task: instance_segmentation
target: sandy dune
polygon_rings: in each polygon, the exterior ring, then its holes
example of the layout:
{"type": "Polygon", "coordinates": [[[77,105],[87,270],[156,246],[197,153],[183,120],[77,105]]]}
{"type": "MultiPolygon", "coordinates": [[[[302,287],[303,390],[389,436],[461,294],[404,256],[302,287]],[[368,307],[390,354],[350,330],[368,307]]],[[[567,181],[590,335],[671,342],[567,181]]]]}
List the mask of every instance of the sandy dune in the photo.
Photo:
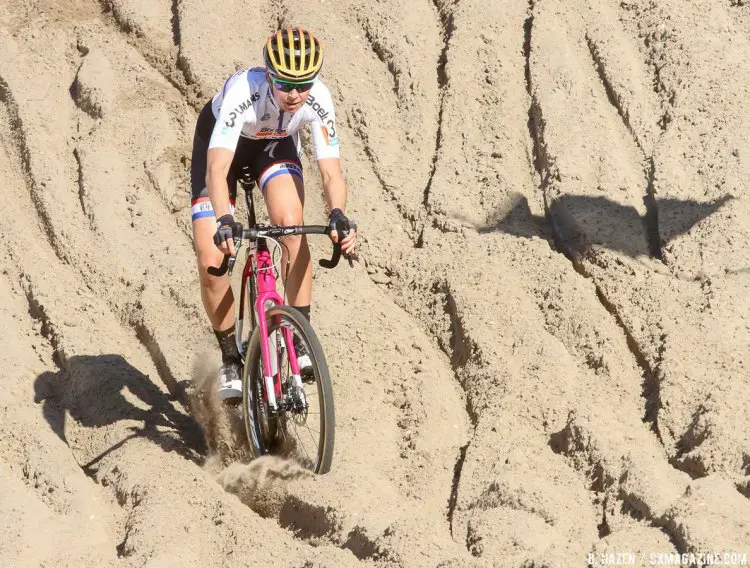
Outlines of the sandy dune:
{"type": "MultiPolygon", "coordinates": [[[[0,166],[6,206],[0,229],[0,326],[6,330],[0,403],[0,563],[4,566],[238,566],[573,567],[601,553],[750,553],[750,196],[750,4],[737,0],[493,0],[267,2],[172,0],[7,0],[0,4],[0,166]],[[361,251],[354,269],[316,270],[313,317],[331,367],[337,407],[336,448],[332,472],[316,477],[278,458],[246,462],[230,430],[194,392],[214,370],[219,355],[200,302],[190,231],[189,163],[193,127],[201,106],[234,68],[260,63],[261,40],[277,26],[298,23],[315,30],[328,48],[323,77],[335,100],[351,214],[361,226],[361,251]]],[[[324,219],[321,187],[308,152],[308,223],[324,219]]],[[[325,256],[328,244],[318,241],[313,254],[325,256]]]]}

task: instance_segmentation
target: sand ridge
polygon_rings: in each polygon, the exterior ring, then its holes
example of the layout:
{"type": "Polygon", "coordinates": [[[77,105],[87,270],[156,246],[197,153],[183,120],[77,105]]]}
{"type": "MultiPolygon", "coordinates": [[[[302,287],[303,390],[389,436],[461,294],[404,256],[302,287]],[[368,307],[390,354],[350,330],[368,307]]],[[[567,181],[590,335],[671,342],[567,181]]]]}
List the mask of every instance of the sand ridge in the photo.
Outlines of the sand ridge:
{"type": "MultiPolygon", "coordinates": [[[[743,186],[750,170],[747,116],[750,6],[729,0],[532,0],[314,3],[174,0],[10,0],[0,5],[0,159],[8,213],[0,226],[0,323],[8,332],[0,360],[5,387],[0,395],[1,561],[6,566],[444,566],[582,566],[589,553],[750,552],[750,303],[750,203],[743,186]],[[199,298],[189,222],[189,153],[197,112],[227,75],[259,61],[260,40],[279,26],[298,23],[313,29],[327,45],[324,79],[334,98],[351,214],[361,226],[361,249],[355,269],[316,270],[312,318],[328,357],[337,402],[336,451],[331,473],[316,478],[283,460],[266,458],[245,464],[241,444],[228,454],[225,434],[232,422],[212,422],[213,403],[196,395],[196,385],[215,369],[217,353],[199,298]]],[[[324,219],[321,188],[306,138],[307,222],[324,219]]],[[[327,243],[314,241],[313,256],[327,255],[327,243]]]]}

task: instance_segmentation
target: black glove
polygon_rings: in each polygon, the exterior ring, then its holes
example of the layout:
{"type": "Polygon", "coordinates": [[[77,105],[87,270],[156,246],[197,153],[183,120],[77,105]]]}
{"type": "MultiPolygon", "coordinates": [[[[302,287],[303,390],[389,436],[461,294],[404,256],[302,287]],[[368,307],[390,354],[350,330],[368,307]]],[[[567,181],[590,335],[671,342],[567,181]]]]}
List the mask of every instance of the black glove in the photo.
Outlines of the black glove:
{"type": "Polygon", "coordinates": [[[350,230],[355,229],[357,226],[355,222],[349,220],[341,209],[335,208],[329,213],[329,230],[338,232],[339,242],[348,236],[350,230]]]}
{"type": "Polygon", "coordinates": [[[217,224],[217,230],[213,238],[214,243],[218,247],[224,242],[240,237],[242,233],[242,227],[241,223],[235,221],[231,214],[227,214],[219,217],[217,224]]]}

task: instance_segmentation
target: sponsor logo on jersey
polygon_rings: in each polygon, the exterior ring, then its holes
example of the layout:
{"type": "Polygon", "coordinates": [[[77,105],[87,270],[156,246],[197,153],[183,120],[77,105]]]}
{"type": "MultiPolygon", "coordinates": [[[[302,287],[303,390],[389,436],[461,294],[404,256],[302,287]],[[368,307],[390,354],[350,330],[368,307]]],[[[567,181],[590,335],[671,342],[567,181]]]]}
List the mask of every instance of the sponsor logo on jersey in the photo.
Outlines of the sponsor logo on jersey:
{"type": "Polygon", "coordinates": [[[283,138],[289,136],[288,132],[284,129],[279,129],[264,127],[257,131],[254,135],[260,138],[283,138]]]}
{"type": "Polygon", "coordinates": [[[311,93],[307,99],[306,104],[310,106],[324,123],[330,112],[324,109],[323,109],[320,103],[316,102],[315,98],[311,93]]]}
{"type": "Polygon", "coordinates": [[[231,129],[235,127],[236,120],[242,113],[251,108],[253,103],[259,99],[260,95],[256,92],[257,93],[252,94],[250,98],[243,102],[232,110],[229,115],[229,119],[225,121],[225,126],[231,129]]]}
{"type": "Polygon", "coordinates": [[[269,119],[271,114],[267,113],[260,118],[260,121],[265,121],[269,119]]]}

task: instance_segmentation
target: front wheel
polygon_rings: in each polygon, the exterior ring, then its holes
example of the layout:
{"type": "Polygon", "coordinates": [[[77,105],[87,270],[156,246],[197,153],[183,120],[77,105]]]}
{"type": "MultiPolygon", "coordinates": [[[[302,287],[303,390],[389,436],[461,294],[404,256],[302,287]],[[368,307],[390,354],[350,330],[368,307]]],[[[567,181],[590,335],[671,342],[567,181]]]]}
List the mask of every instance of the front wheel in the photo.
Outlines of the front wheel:
{"type": "Polygon", "coordinates": [[[330,469],[334,449],[335,414],[331,381],[323,350],[309,321],[293,307],[276,305],[265,311],[268,324],[267,337],[274,383],[281,385],[280,396],[275,398],[278,406],[274,409],[269,406],[263,369],[261,345],[260,327],[256,326],[250,341],[243,371],[243,414],[248,441],[256,457],[269,454],[293,458],[315,473],[327,473],[330,469]],[[284,330],[289,330],[310,357],[314,380],[301,381],[301,387],[297,386],[291,370],[284,330]]]}

